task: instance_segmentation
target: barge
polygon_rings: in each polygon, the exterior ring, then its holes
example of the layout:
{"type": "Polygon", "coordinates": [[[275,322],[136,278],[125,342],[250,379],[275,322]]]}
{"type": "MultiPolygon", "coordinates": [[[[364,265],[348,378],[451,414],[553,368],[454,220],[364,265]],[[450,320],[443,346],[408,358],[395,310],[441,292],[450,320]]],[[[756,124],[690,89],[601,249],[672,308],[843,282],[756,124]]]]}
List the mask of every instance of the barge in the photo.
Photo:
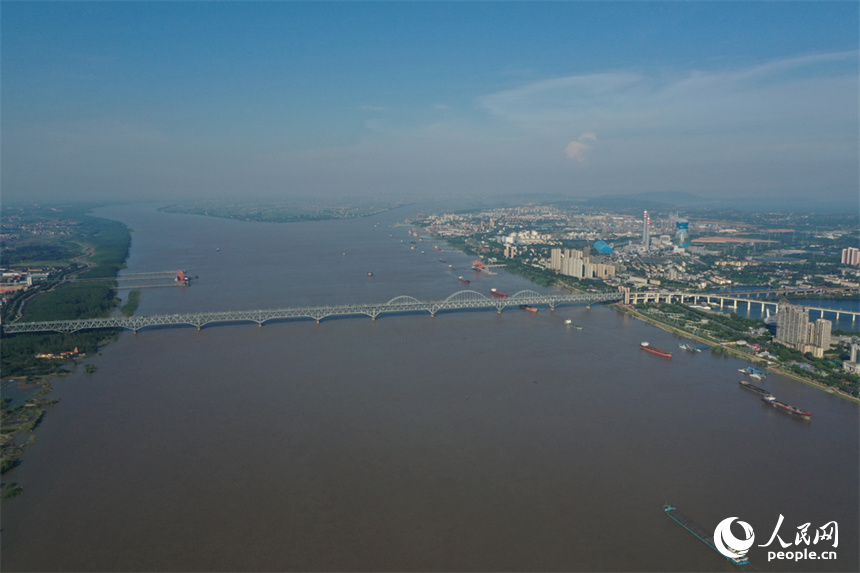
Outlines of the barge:
{"type": "MultiPolygon", "coordinates": [[[[714,542],[713,535],[680,511],[670,505],[664,505],[663,508],[667,516],[687,530],[710,547],[719,553],[714,542]]],[[[726,557],[721,553],[719,554],[731,562],[736,565],[744,565],[749,563],[749,559],[744,555],[739,555],[736,557],[726,557]]]]}

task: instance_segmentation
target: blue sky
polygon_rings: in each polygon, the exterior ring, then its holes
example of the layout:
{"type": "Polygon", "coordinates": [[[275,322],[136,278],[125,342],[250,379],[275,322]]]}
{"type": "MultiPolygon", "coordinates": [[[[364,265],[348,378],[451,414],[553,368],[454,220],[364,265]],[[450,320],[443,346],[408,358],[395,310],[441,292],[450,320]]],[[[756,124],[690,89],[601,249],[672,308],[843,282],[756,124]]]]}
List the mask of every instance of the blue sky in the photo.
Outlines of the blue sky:
{"type": "Polygon", "coordinates": [[[858,2],[49,2],[2,1],[2,184],[6,199],[94,198],[272,197],[382,194],[391,197],[549,193],[570,197],[654,191],[685,191],[705,196],[774,198],[828,197],[856,205],[858,189],[858,2]]]}

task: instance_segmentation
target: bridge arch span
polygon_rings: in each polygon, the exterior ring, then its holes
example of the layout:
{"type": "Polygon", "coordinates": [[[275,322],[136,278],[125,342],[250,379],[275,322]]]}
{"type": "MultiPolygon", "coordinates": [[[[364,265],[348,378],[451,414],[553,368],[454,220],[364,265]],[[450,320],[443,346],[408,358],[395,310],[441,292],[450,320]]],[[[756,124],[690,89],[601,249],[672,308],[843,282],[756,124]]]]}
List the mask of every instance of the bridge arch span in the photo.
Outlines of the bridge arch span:
{"type": "Polygon", "coordinates": [[[474,290],[463,290],[454,293],[445,299],[444,302],[458,302],[479,301],[490,300],[488,297],[474,290]]]}
{"type": "Polygon", "coordinates": [[[401,295],[392,299],[385,303],[386,305],[397,304],[413,304],[417,303],[422,305],[423,303],[414,297],[406,295],[401,295]]]}
{"type": "Polygon", "coordinates": [[[543,296],[538,293],[532,290],[521,290],[511,296],[510,298],[533,297],[538,297],[543,296]]]}

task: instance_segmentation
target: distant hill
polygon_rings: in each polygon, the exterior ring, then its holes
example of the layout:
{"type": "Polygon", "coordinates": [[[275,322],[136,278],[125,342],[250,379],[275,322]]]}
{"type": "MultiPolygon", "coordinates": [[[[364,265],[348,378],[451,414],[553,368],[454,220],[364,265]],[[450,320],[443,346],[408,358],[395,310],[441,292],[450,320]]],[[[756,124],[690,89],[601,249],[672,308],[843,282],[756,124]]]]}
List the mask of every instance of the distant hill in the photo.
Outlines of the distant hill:
{"type": "Polygon", "coordinates": [[[615,210],[645,210],[649,209],[662,211],[680,208],[689,209],[693,207],[715,207],[719,202],[690,193],[678,191],[655,191],[627,195],[617,194],[586,198],[581,204],[593,207],[597,207],[615,210]]]}

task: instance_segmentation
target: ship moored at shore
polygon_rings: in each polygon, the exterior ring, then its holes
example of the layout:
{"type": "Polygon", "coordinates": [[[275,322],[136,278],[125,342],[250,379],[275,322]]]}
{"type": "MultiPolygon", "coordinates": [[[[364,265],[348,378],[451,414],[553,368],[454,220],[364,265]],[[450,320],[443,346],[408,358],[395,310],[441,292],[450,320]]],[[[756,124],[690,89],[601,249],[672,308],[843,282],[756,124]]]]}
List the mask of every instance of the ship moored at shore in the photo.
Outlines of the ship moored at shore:
{"type": "Polygon", "coordinates": [[[643,341],[640,345],[641,349],[659,356],[670,358],[672,357],[672,353],[654,346],[647,342],[643,341]]]}

